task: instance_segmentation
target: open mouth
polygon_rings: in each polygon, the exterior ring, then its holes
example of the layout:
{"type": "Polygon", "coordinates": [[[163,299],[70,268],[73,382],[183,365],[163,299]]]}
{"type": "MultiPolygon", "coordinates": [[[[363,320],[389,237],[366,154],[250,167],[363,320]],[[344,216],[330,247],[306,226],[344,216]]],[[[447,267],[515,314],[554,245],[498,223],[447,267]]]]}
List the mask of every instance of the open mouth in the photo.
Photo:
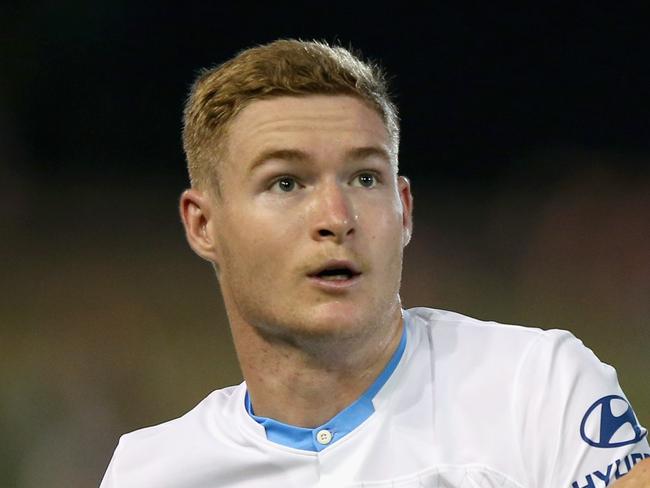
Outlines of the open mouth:
{"type": "Polygon", "coordinates": [[[315,275],[317,277],[328,281],[343,280],[348,280],[360,273],[355,273],[351,270],[347,268],[334,268],[332,269],[327,269],[320,272],[315,275]]]}
{"type": "Polygon", "coordinates": [[[314,273],[310,273],[310,277],[333,282],[351,280],[362,273],[351,263],[343,262],[333,262],[328,264],[314,273]]]}

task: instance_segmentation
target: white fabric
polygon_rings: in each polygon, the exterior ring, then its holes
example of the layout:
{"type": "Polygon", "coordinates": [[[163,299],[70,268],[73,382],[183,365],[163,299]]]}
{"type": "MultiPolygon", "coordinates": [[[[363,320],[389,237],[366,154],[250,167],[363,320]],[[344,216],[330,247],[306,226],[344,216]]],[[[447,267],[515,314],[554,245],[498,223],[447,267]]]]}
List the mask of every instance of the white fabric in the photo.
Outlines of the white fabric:
{"type": "MultiPolygon", "coordinates": [[[[100,488],[204,488],[227,487],[254,488],[362,487],[439,488],[563,488],[602,487],[627,472],[632,464],[650,452],[646,439],[620,447],[593,447],[584,441],[580,433],[582,418],[588,418],[587,429],[599,429],[596,413],[584,417],[592,405],[607,395],[623,396],[614,369],[602,363],[567,331],[534,329],[480,321],[450,312],[421,308],[404,311],[407,334],[407,347],[397,368],[374,399],[375,413],[347,436],[318,453],[298,450],[267,441],[264,429],[249,416],[244,408],[245,383],[214,392],[181,418],[122,436],[100,488]]],[[[589,436],[595,439],[599,433],[590,431],[589,436]]]]}

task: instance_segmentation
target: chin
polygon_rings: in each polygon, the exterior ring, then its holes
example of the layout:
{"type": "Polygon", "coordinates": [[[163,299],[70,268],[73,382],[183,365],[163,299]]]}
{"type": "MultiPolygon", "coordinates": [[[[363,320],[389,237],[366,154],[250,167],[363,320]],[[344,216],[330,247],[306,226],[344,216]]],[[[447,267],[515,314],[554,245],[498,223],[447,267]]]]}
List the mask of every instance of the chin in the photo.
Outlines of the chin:
{"type": "Polygon", "coordinates": [[[369,307],[357,304],[330,303],[320,305],[308,313],[304,320],[303,330],[314,335],[334,335],[353,336],[375,323],[374,313],[368,313],[369,307]]]}

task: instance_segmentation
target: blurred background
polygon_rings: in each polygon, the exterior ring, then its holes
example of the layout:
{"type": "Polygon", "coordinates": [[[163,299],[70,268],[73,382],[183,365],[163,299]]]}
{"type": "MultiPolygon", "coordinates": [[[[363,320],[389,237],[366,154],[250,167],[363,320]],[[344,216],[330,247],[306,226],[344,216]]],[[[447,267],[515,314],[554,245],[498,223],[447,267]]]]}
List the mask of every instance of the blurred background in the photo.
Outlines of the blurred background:
{"type": "Polygon", "coordinates": [[[619,373],[619,379],[643,424],[650,424],[649,331],[650,302],[650,153],[648,35],[642,7],[547,2],[545,8],[463,8],[449,2],[415,10],[405,2],[389,7],[359,3],[311,3],[284,9],[271,3],[240,6],[107,1],[40,1],[0,5],[0,380],[0,486],[25,488],[98,486],[120,434],[182,415],[212,390],[241,380],[212,268],[193,255],[184,241],[176,200],[187,184],[180,138],[182,104],[197,69],[224,61],[240,49],[282,37],[317,38],[354,46],[389,70],[402,119],[401,171],[412,178],[416,205],[414,239],[407,250],[403,297],[406,306],[426,305],[502,322],[571,330],[619,373]]]}

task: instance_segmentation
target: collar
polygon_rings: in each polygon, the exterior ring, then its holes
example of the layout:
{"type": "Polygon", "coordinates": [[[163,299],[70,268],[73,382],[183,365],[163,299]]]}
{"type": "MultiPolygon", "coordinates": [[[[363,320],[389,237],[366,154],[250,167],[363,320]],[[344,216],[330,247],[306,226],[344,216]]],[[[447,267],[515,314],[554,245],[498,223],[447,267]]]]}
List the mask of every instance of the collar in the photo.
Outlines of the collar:
{"type": "Polygon", "coordinates": [[[306,451],[319,452],[341,439],[352,431],[367,419],[375,410],[372,400],[391,376],[400,361],[406,346],[406,325],[404,322],[402,335],[399,345],[389,361],[378,377],[358,399],[324,424],[313,429],[299,427],[283,423],[276,420],[255,415],[248,392],[245,395],[245,406],[248,413],[255,421],[263,426],[268,440],[286,446],[306,451]]]}

